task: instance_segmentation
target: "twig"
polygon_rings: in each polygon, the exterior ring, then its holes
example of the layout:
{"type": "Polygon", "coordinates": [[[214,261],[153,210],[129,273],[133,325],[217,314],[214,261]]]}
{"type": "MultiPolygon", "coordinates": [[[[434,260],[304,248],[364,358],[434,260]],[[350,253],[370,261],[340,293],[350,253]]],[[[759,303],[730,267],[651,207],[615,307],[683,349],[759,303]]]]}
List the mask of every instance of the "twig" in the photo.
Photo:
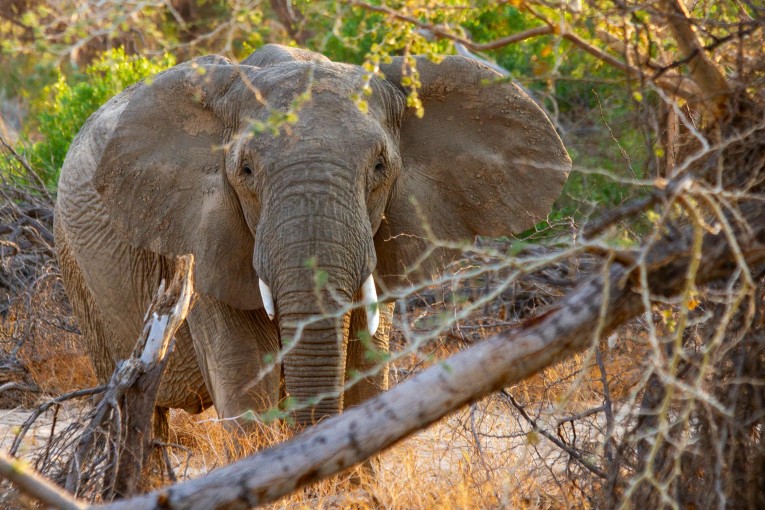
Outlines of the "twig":
{"type": "MultiPolygon", "coordinates": [[[[598,59],[624,72],[630,77],[637,78],[644,77],[644,73],[640,69],[618,59],[584,40],[568,29],[561,29],[542,16],[537,16],[545,25],[533,28],[486,43],[476,43],[466,38],[455,34],[443,27],[408,16],[388,7],[375,5],[360,1],[354,0],[351,4],[371,11],[385,14],[390,17],[414,25],[423,31],[427,31],[437,38],[450,40],[463,46],[473,51],[489,51],[544,35],[558,35],[598,59]]],[[[655,81],[656,85],[670,93],[686,99],[698,98],[698,92],[695,88],[693,83],[679,75],[659,75],[655,81]]]]}
{"type": "Polygon", "coordinates": [[[583,458],[582,454],[539,426],[535,420],[528,415],[523,407],[515,400],[513,396],[503,389],[500,393],[521,415],[532,427],[533,431],[539,433],[560,448],[566,452],[569,456],[595,475],[603,479],[607,479],[607,474],[599,468],[583,458]]]}
{"type": "Polygon", "coordinates": [[[358,6],[370,11],[385,14],[391,18],[406,22],[431,33],[436,37],[450,40],[459,43],[472,50],[480,52],[496,49],[531,38],[554,33],[554,29],[552,25],[536,27],[513,35],[501,38],[485,44],[476,43],[433,24],[421,21],[416,18],[402,14],[395,10],[387,7],[354,0],[351,5],[358,6]]]}
{"type": "Polygon", "coordinates": [[[582,412],[567,416],[558,420],[553,428],[558,428],[562,425],[567,422],[572,422],[577,421],[582,419],[602,412],[605,410],[604,406],[597,406],[599,407],[592,408],[582,412]]]}
{"type": "Polygon", "coordinates": [[[34,179],[39,186],[39,190],[45,195],[49,202],[54,201],[47,189],[44,182],[40,177],[23,157],[15,151],[15,150],[0,134],[0,143],[22,166],[30,177],[34,179]]]}
{"type": "Polygon", "coordinates": [[[23,423],[19,432],[16,436],[9,451],[11,456],[15,456],[19,448],[24,437],[33,423],[52,406],[57,405],[63,402],[73,399],[96,394],[104,392],[108,386],[102,385],[97,387],[73,391],[55,398],[37,407],[27,420],[23,423]]]}
{"type": "Polygon", "coordinates": [[[606,370],[599,346],[595,345],[595,352],[596,360],[601,376],[601,382],[603,389],[604,401],[603,406],[605,413],[607,428],[604,449],[606,460],[612,468],[612,464],[614,459],[612,445],[614,428],[615,428],[612,404],[606,370]]]}
{"type": "Polygon", "coordinates": [[[8,382],[0,385],[0,394],[6,391],[13,390],[18,390],[28,392],[38,393],[42,391],[35,385],[27,385],[17,382],[8,382]]]}
{"type": "Polygon", "coordinates": [[[688,189],[692,182],[686,175],[680,179],[671,181],[657,180],[655,187],[647,197],[639,198],[626,203],[617,208],[608,210],[596,220],[585,225],[582,231],[582,237],[587,240],[591,239],[602,232],[610,226],[624,219],[632,216],[643,211],[659,202],[664,201],[673,196],[683,191],[688,189]]]}

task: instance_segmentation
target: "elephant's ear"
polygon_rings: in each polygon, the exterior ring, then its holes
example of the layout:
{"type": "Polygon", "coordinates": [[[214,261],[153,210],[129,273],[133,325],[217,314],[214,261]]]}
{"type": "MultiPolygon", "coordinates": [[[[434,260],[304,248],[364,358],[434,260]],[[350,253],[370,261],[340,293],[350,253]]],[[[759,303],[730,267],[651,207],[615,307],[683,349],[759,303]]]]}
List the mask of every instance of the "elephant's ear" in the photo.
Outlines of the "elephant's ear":
{"type": "Polygon", "coordinates": [[[318,53],[303,49],[275,44],[266,44],[251,54],[241,62],[244,65],[259,67],[265,67],[282,63],[300,61],[322,63],[327,63],[331,61],[328,58],[318,53]]]}
{"type": "MultiPolygon", "coordinates": [[[[401,128],[400,150],[403,167],[385,214],[385,220],[375,239],[378,253],[378,273],[388,285],[401,283],[406,279],[429,277],[444,261],[436,259],[449,254],[440,250],[414,267],[430,243],[425,223],[435,239],[450,241],[473,241],[476,235],[495,236],[521,232],[545,218],[562,189],[571,167],[571,161],[551,122],[537,104],[515,84],[502,80],[499,74],[478,62],[463,57],[451,56],[436,64],[421,56],[415,61],[422,86],[419,92],[425,115],[419,119],[411,108],[405,112],[401,128]]],[[[405,65],[402,58],[395,58],[392,63],[382,67],[387,79],[400,88],[405,65]]]]}
{"type": "Polygon", "coordinates": [[[168,256],[194,253],[196,262],[195,278],[197,289],[239,308],[255,308],[263,306],[258,292],[257,276],[251,264],[254,240],[245,222],[237,197],[227,181],[224,160],[226,137],[232,126],[215,112],[236,109],[234,105],[223,105],[226,91],[241,78],[241,74],[256,72],[252,67],[231,65],[227,60],[206,57],[173,68],[138,85],[121,115],[98,164],[93,181],[110,214],[115,230],[133,246],[168,256]]]}

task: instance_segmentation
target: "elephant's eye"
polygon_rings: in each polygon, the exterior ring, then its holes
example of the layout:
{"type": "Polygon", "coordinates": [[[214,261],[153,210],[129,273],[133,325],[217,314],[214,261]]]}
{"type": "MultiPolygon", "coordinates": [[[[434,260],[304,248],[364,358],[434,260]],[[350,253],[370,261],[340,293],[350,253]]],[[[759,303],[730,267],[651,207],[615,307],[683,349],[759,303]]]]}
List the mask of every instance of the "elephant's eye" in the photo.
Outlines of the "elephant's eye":
{"type": "Polygon", "coordinates": [[[379,157],[375,165],[374,169],[376,173],[381,174],[385,172],[386,167],[384,161],[382,157],[379,157]]]}
{"type": "Polygon", "coordinates": [[[249,163],[245,163],[242,168],[242,172],[246,175],[251,175],[252,173],[252,169],[249,163]]]}

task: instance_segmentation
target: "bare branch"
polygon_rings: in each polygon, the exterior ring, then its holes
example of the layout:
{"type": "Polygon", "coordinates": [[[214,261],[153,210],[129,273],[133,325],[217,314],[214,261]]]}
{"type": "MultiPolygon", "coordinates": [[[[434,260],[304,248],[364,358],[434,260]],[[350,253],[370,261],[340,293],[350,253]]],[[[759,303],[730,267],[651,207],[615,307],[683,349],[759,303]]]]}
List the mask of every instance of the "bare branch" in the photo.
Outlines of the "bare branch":
{"type": "Polygon", "coordinates": [[[391,18],[411,24],[421,29],[430,33],[436,37],[450,40],[463,45],[473,51],[487,51],[500,48],[512,44],[517,43],[530,38],[554,33],[554,29],[552,25],[535,27],[531,29],[483,44],[478,43],[457,35],[442,27],[420,21],[416,18],[402,14],[395,10],[384,6],[373,5],[368,3],[354,0],[351,4],[365,9],[371,11],[385,14],[391,18]]]}
{"type": "Polygon", "coordinates": [[[534,419],[525,411],[524,407],[519,404],[511,394],[502,389],[501,394],[521,415],[531,426],[533,431],[540,434],[550,441],[558,447],[568,453],[571,458],[578,462],[588,470],[600,478],[606,479],[608,475],[601,469],[588,461],[576,450],[572,448],[546,430],[542,429],[534,419]]]}

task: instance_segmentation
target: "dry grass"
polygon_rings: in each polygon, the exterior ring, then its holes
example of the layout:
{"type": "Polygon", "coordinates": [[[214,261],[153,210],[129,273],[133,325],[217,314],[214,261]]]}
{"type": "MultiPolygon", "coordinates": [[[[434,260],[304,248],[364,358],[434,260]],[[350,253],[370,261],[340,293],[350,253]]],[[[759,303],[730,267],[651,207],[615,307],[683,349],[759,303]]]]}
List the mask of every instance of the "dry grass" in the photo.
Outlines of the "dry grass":
{"type": "Polygon", "coordinates": [[[27,384],[33,383],[38,389],[37,393],[17,392],[13,395],[1,395],[4,399],[3,407],[7,408],[15,403],[29,407],[41,395],[57,395],[78,389],[95,386],[96,380],[92,365],[82,348],[79,331],[72,316],[64,291],[55,267],[43,266],[27,292],[11,302],[5,318],[0,324],[0,357],[13,359],[26,371],[20,379],[27,384]]]}
{"type": "MultiPolygon", "coordinates": [[[[426,430],[394,446],[373,460],[375,475],[358,468],[299,491],[266,508],[425,508],[454,509],[515,508],[569,508],[580,505],[580,498],[567,487],[548,483],[550,476],[529,463],[530,457],[528,435],[508,420],[507,409],[494,399],[486,399],[474,408],[461,411],[426,430]],[[479,416],[477,426],[483,439],[481,447],[477,445],[471,427],[475,416],[479,416]],[[487,439],[490,434],[497,437],[487,439]]],[[[176,439],[184,448],[172,448],[172,457],[181,478],[192,477],[229,462],[239,456],[230,454],[239,445],[245,445],[239,452],[248,453],[289,438],[291,433],[279,426],[268,428],[245,439],[235,437],[209,412],[195,417],[176,410],[171,423],[176,439]]],[[[550,456],[551,468],[563,475],[565,464],[550,456]]],[[[537,451],[551,455],[550,448],[536,443],[537,451]]]]}

